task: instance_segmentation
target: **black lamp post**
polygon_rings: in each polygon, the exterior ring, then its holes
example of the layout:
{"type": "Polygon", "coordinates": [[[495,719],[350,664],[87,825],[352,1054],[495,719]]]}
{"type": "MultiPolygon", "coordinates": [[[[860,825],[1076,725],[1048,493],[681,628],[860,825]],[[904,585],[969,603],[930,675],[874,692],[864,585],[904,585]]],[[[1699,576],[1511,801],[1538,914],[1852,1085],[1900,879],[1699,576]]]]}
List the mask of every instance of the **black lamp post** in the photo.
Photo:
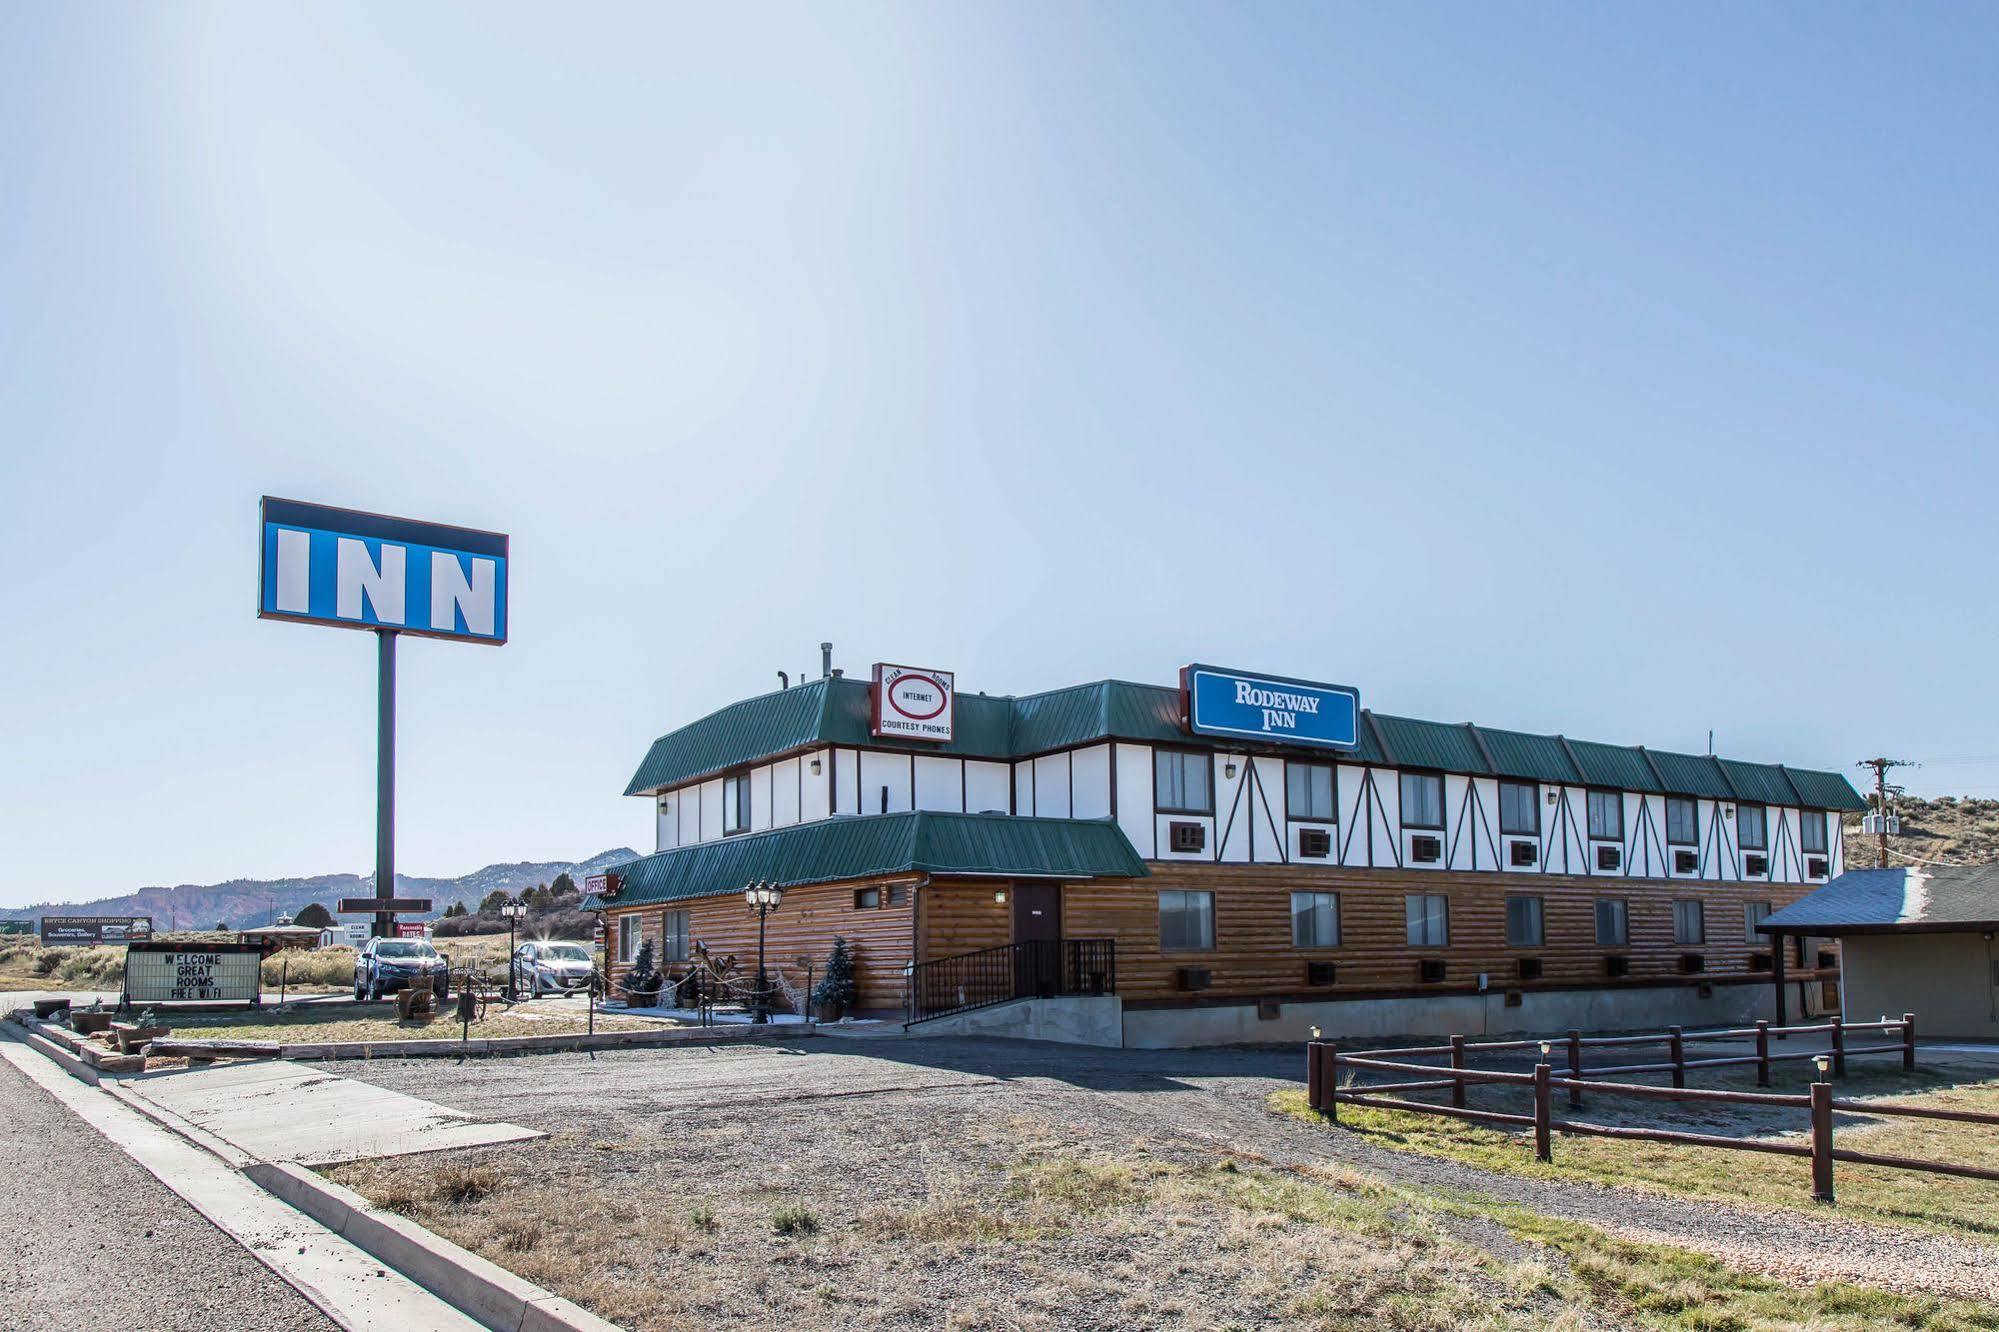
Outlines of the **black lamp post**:
{"type": "Polygon", "coordinates": [[[508,922],[509,942],[507,969],[506,999],[510,1003],[518,1001],[518,994],[515,978],[515,933],[517,921],[528,913],[525,904],[517,900],[503,902],[499,909],[500,913],[508,922]]]}
{"type": "Polygon", "coordinates": [[[765,964],[765,940],[767,915],[778,906],[782,899],[784,890],[780,885],[768,882],[755,882],[745,888],[745,898],[749,905],[757,911],[759,920],[758,966],[756,980],[756,994],[752,1016],[752,1023],[763,1024],[768,1022],[768,985],[765,964]]]}

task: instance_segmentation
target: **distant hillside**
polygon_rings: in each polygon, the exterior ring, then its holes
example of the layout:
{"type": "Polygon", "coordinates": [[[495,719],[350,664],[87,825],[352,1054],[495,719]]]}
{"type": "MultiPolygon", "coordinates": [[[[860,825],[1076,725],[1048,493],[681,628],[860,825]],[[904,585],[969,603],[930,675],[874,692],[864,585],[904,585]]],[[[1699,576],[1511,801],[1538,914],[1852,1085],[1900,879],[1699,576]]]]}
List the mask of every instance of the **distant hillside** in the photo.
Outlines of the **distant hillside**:
{"type": "MultiPolygon", "coordinates": [[[[1900,836],[1889,838],[1889,865],[1901,866],[1924,860],[1962,864],[1999,863],[1999,800],[1950,797],[1923,799],[1904,796],[1890,799],[1900,818],[1900,836]]],[[[1860,814],[1845,817],[1846,859],[1847,868],[1866,868],[1876,864],[1875,840],[1860,833],[1860,814]]]]}
{"type": "MultiPolygon", "coordinates": [[[[0,920],[37,918],[46,914],[107,915],[148,915],[159,929],[206,929],[222,921],[237,929],[272,923],[278,915],[294,915],[311,901],[333,910],[339,898],[373,894],[374,875],[333,874],[270,880],[241,879],[218,884],[144,887],[129,895],[80,902],[48,903],[20,908],[0,908],[0,920]]],[[[580,883],[586,875],[637,855],[630,848],[617,848],[578,862],[526,862],[490,865],[454,880],[396,875],[397,895],[432,898],[434,916],[457,901],[474,908],[487,893],[500,888],[512,894],[552,881],[559,873],[568,872],[580,883]]]]}

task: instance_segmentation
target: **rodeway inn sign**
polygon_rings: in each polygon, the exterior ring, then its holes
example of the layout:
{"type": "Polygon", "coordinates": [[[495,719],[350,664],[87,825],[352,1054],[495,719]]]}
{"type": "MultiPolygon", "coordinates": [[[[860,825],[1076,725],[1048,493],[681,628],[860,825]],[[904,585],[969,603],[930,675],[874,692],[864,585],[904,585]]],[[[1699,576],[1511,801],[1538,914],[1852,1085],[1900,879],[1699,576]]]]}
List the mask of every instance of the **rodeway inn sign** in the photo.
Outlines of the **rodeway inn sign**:
{"type": "Polygon", "coordinates": [[[1192,733],[1350,750],[1358,745],[1358,692],[1350,687],[1232,671],[1204,665],[1189,665],[1180,672],[1185,725],[1192,733]]]}
{"type": "Polygon", "coordinates": [[[501,534],[267,497],[262,502],[261,616],[499,644],[506,642],[508,538],[501,534]]]}

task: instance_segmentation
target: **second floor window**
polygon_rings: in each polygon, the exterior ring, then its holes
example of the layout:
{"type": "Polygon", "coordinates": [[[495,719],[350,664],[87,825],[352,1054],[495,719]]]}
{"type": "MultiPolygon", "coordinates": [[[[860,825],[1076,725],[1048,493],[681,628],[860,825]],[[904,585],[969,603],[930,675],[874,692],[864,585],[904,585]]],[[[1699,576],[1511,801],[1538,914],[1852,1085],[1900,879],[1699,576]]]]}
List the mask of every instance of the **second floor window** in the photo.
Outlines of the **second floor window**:
{"type": "Polygon", "coordinates": [[[1444,822],[1443,777],[1438,773],[1406,772],[1400,776],[1401,808],[1401,822],[1404,827],[1443,829],[1444,822]]]}
{"type": "Polygon", "coordinates": [[[1211,761],[1206,752],[1160,749],[1155,751],[1156,807],[1163,812],[1209,814],[1213,812],[1211,761]]]}
{"type": "Polygon", "coordinates": [[[1767,812],[1765,807],[1760,805],[1737,805],[1737,827],[1739,846],[1746,850],[1764,850],[1767,846],[1767,812]]]}
{"type": "Polygon", "coordinates": [[[685,962],[689,956],[689,912],[685,910],[664,911],[662,920],[663,962],[685,962]]]}
{"type": "Polygon", "coordinates": [[[1334,771],[1332,765],[1293,763],[1286,766],[1287,810],[1289,819],[1331,822],[1335,820],[1334,771]]]}
{"type": "Polygon", "coordinates": [[[1614,947],[1628,946],[1628,903],[1622,899],[1599,899],[1595,905],[1596,941],[1599,946],[1614,947]]]}
{"type": "Polygon", "coordinates": [[[1828,842],[1826,816],[1822,811],[1804,810],[1800,816],[1800,844],[1802,852],[1809,854],[1825,854],[1828,842]]]}
{"type": "Polygon", "coordinates": [[[1669,845],[1696,845],[1698,841],[1697,803],[1694,799],[1679,797],[1668,797],[1666,804],[1666,835],[1669,845]]]}
{"type": "Polygon", "coordinates": [[[723,782],[723,833],[728,835],[748,830],[750,823],[750,780],[747,773],[736,776],[725,778],[723,782]]]}
{"type": "Polygon", "coordinates": [[[1294,947],[1332,947],[1340,944],[1338,898],[1334,893],[1312,892],[1293,892],[1291,896],[1294,947]]]}
{"type": "Polygon", "coordinates": [[[1448,898],[1440,894],[1412,894],[1405,897],[1407,942],[1410,947],[1442,947],[1448,944],[1448,898]]]}
{"type": "Polygon", "coordinates": [[[1503,781],[1499,785],[1499,820],[1501,834],[1539,836],[1539,789],[1535,783],[1503,781]]]}
{"type": "Polygon", "coordinates": [[[1621,792],[1590,790],[1587,794],[1587,812],[1588,834],[1591,839],[1621,841],[1623,836],[1623,801],[1621,792]]]}
{"type": "Polygon", "coordinates": [[[1674,902],[1675,942],[1682,945],[1697,945],[1705,943],[1704,905],[1700,900],[1683,899],[1674,902]]]}
{"type": "Polygon", "coordinates": [[[1510,947],[1541,947],[1544,942],[1544,900],[1537,896],[1512,896],[1507,898],[1507,942],[1510,947]]]}

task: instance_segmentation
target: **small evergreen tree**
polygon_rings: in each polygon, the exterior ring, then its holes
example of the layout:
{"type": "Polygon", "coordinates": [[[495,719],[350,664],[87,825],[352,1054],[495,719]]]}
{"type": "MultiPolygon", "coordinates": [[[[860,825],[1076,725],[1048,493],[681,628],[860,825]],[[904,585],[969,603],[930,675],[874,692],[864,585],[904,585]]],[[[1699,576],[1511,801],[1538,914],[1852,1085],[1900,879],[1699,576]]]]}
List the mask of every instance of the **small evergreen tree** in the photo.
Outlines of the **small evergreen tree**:
{"type": "Polygon", "coordinates": [[[643,1004],[654,1001],[663,984],[664,979],[655,966],[653,940],[644,939],[623,983],[629,1003],[643,1004]]]}
{"type": "Polygon", "coordinates": [[[215,932],[228,932],[230,928],[226,921],[218,921],[214,927],[215,932]]]}
{"type": "Polygon", "coordinates": [[[501,907],[507,904],[512,900],[504,889],[495,889],[487,894],[481,900],[478,910],[481,915],[497,915],[501,907]]]}
{"type": "Polygon", "coordinates": [[[545,910],[553,904],[549,888],[544,884],[539,884],[523,892],[521,901],[532,910],[545,910]]]}
{"type": "Polygon", "coordinates": [[[844,1011],[854,1006],[858,1000],[858,990],[854,972],[853,955],[847,940],[843,937],[836,937],[824,974],[815,987],[810,1000],[818,1006],[844,1011]]]}
{"type": "Polygon", "coordinates": [[[565,903],[580,900],[580,892],[572,876],[567,871],[557,874],[551,886],[551,896],[556,903],[565,903]]]}
{"type": "Polygon", "coordinates": [[[321,904],[314,902],[308,904],[300,910],[294,919],[294,924],[319,929],[332,928],[336,923],[332,914],[321,904]]]}

